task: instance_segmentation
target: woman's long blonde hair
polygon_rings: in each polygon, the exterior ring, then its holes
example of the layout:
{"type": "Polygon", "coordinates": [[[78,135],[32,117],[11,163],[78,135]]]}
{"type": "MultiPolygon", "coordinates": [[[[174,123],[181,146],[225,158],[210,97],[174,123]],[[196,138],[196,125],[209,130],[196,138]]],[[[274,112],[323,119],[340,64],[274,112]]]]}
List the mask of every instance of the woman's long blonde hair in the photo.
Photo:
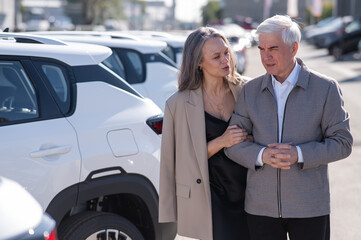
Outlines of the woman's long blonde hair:
{"type": "Polygon", "coordinates": [[[203,79],[203,73],[201,69],[199,69],[199,65],[203,57],[202,53],[202,49],[204,44],[208,39],[217,37],[222,38],[228,47],[230,52],[230,74],[224,79],[237,85],[243,81],[240,74],[236,70],[236,64],[235,57],[229,42],[225,36],[220,32],[214,28],[210,27],[200,27],[191,33],[186,40],[183,50],[183,54],[182,63],[180,68],[180,72],[178,76],[178,85],[179,91],[188,90],[193,90],[198,88],[201,86],[203,79]]]}

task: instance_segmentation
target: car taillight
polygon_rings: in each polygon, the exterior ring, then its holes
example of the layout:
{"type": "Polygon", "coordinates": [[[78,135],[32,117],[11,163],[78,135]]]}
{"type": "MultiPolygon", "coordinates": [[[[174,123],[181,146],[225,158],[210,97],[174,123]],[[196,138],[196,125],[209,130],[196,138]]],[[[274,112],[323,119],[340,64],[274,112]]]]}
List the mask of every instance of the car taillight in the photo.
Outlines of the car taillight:
{"type": "Polygon", "coordinates": [[[54,229],[48,236],[44,236],[44,240],[58,240],[56,230],[54,229]]]}
{"type": "Polygon", "coordinates": [[[157,134],[162,134],[163,117],[164,116],[155,116],[157,117],[152,117],[147,120],[146,122],[149,127],[157,134]]]}

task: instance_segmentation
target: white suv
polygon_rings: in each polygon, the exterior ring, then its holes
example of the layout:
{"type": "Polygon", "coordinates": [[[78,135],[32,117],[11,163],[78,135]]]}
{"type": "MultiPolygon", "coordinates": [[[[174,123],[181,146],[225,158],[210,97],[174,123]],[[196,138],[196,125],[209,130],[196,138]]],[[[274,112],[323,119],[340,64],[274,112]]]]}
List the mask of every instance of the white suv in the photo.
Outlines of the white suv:
{"type": "Polygon", "coordinates": [[[113,53],[109,48],[97,45],[73,44],[43,37],[23,34],[0,33],[0,70],[0,152],[0,175],[15,180],[26,188],[57,222],[59,239],[75,240],[84,239],[173,239],[175,234],[174,224],[158,224],[158,196],[159,168],[161,117],[162,111],[151,100],[144,98],[127,83],[101,63],[113,53]]]}
{"type": "Polygon", "coordinates": [[[109,58],[103,61],[104,64],[124,79],[135,88],[138,92],[154,101],[163,111],[165,102],[177,89],[177,79],[178,69],[175,63],[167,56],[163,52],[167,47],[167,42],[141,38],[127,34],[121,33],[78,31],[58,31],[54,32],[50,31],[48,32],[33,32],[34,34],[51,37],[68,42],[75,42],[95,44],[106,46],[112,49],[113,53],[109,58]]]}

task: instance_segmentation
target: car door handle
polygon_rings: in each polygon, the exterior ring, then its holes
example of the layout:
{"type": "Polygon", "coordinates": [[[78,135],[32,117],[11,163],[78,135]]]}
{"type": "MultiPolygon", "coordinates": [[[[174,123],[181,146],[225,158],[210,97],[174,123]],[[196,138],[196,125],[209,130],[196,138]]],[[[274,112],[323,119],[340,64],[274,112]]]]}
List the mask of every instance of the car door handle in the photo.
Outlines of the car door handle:
{"type": "Polygon", "coordinates": [[[47,149],[44,149],[32,152],[30,154],[31,157],[36,158],[46,157],[48,156],[64,154],[68,153],[71,149],[71,146],[58,146],[47,149]]]}

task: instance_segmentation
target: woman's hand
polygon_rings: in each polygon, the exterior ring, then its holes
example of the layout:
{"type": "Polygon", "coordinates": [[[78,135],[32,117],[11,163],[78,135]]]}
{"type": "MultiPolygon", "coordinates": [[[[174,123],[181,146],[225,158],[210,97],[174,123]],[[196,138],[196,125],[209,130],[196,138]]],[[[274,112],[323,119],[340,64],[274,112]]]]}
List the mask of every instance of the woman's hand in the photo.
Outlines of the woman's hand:
{"type": "Polygon", "coordinates": [[[234,145],[247,140],[248,132],[247,134],[246,130],[240,128],[236,125],[233,125],[228,127],[221,137],[223,143],[223,147],[230,147],[234,145]]]}

